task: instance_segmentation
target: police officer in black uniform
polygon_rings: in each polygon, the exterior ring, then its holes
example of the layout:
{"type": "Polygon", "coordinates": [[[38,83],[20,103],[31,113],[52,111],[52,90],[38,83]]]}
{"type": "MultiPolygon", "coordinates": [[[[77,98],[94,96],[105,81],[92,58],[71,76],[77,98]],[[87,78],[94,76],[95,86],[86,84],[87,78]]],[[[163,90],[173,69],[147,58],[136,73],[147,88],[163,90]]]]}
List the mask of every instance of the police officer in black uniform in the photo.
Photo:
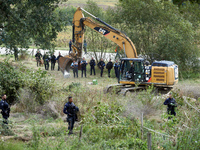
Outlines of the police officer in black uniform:
{"type": "MultiPolygon", "coordinates": [[[[165,100],[164,105],[167,105],[168,106],[167,110],[168,114],[176,116],[175,107],[177,107],[177,104],[174,98],[172,98],[172,94],[170,92],[169,96],[170,97],[165,100]]],[[[170,118],[171,117],[167,118],[170,119],[170,118]]]]}
{"type": "Polygon", "coordinates": [[[67,121],[69,125],[68,127],[69,133],[67,134],[71,135],[69,134],[73,134],[73,129],[75,121],[77,121],[78,117],[77,119],[77,113],[79,110],[80,109],[76,106],[75,105],[73,102],[73,100],[71,96],[69,96],[68,99],[68,101],[65,105],[63,111],[63,113],[67,114],[67,121]]]}
{"type": "Polygon", "coordinates": [[[96,75],[95,72],[95,66],[96,64],[94,58],[92,56],[92,59],[90,61],[91,70],[90,71],[90,75],[92,75],[92,69],[94,73],[94,75],[96,75]]]}
{"type": "Polygon", "coordinates": [[[51,57],[51,70],[54,70],[56,61],[56,56],[53,54],[51,57]]]}
{"type": "Polygon", "coordinates": [[[110,72],[113,67],[113,63],[112,63],[111,59],[110,59],[106,66],[106,67],[108,70],[108,76],[110,79],[110,72]]]}
{"type": "Polygon", "coordinates": [[[83,71],[85,74],[85,78],[86,76],[86,70],[87,62],[83,56],[83,59],[80,64],[81,64],[82,78],[83,76],[83,71]]]}
{"type": "Polygon", "coordinates": [[[8,120],[7,120],[9,117],[10,112],[10,108],[7,102],[6,101],[6,96],[4,93],[2,96],[2,100],[0,102],[0,109],[2,110],[1,113],[3,117],[3,122],[4,124],[8,124],[8,120]]]}
{"type": "Polygon", "coordinates": [[[114,67],[116,78],[120,77],[119,76],[119,71],[120,63],[119,65],[118,60],[116,60],[115,64],[114,62],[114,67]]]}
{"type": "Polygon", "coordinates": [[[101,60],[98,64],[99,69],[100,68],[101,72],[101,76],[102,78],[104,68],[105,66],[105,61],[104,63],[103,58],[101,58],[101,60]]]}

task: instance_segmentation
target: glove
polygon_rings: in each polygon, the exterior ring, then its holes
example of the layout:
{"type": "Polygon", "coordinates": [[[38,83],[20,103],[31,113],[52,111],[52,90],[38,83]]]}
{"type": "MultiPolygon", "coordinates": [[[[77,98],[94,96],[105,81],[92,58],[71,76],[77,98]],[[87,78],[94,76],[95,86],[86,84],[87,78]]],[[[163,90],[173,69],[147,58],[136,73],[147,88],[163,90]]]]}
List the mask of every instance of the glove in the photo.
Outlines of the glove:
{"type": "Polygon", "coordinates": [[[174,104],[172,103],[169,104],[172,106],[174,106],[174,104]]]}

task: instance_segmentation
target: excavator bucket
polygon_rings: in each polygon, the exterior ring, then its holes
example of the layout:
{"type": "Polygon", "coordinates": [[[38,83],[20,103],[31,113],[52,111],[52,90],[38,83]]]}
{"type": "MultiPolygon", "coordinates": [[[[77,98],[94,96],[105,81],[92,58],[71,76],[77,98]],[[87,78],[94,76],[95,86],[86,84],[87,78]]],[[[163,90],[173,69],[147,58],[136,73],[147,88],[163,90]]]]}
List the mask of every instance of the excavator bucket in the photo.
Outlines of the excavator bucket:
{"type": "Polygon", "coordinates": [[[68,78],[70,77],[70,73],[68,72],[70,72],[70,68],[73,61],[74,60],[78,62],[78,68],[80,71],[81,67],[80,63],[82,59],[81,58],[77,58],[76,55],[77,54],[71,53],[69,54],[71,55],[67,55],[63,57],[60,57],[58,61],[58,66],[59,64],[60,69],[64,76],[64,78],[68,78]]]}
{"type": "Polygon", "coordinates": [[[71,77],[70,76],[70,74],[69,74],[71,63],[73,62],[73,58],[68,55],[67,55],[63,57],[60,57],[58,61],[59,68],[60,66],[61,71],[63,74],[65,78],[71,77]]]}

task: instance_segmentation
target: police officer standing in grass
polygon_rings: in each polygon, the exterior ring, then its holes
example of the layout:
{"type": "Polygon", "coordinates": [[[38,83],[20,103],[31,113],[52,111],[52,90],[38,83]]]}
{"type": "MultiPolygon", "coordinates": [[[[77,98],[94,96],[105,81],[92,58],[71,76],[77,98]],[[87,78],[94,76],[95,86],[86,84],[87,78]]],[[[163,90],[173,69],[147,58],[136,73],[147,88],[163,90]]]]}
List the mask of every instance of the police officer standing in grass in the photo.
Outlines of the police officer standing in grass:
{"type": "Polygon", "coordinates": [[[76,121],[78,120],[77,115],[78,110],[79,112],[79,108],[76,106],[75,105],[73,102],[73,100],[71,96],[69,96],[68,99],[68,101],[65,105],[63,111],[63,113],[67,114],[67,121],[69,125],[68,127],[69,133],[67,134],[71,135],[69,134],[73,134],[73,129],[75,121],[76,121]]]}
{"type": "Polygon", "coordinates": [[[37,68],[38,66],[39,64],[40,66],[40,60],[41,62],[42,55],[39,50],[38,50],[36,54],[35,55],[37,63],[37,68]]]}
{"type": "MultiPolygon", "coordinates": [[[[167,105],[168,106],[167,111],[169,115],[172,115],[176,116],[175,107],[177,107],[177,104],[174,98],[172,98],[172,94],[170,92],[169,96],[170,97],[166,99],[164,103],[164,105],[167,105]]],[[[171,117],[167,118],[170,119],[170,118],[171,117]]]]}
{"type": "Polygon", "coordinates": [[[49,59],[50,61],[48,53],[46,52],[43,57],[44,62],[45,66],[45,70],[49,70],[49,59]]]}
{"type": "Polygon", "coordinates": [[[113,63],[112,63],[111,59],[110,59],[106,66],[106,69],[108,69],[108,76],[110,79],[110,72],[113,67],[113,63]]]}
{"type": "Polygon", "coordinates": [[[59,51],[59,55],[58,55],[56,60],[58,61],[58,72],[60,70],[59,63],[59,58],[62,57],[63,57],[59,51]]]}
{"type": "Polygon", "coordinates": [[[86,76],[86,70],[87,62],[83,56],[83,59],[80,64],[81,64],[82,78],[83,76],[83,72],[85,72],[85,78],[86,76]]]}
{"type": "Polygon", "coordinates": [[[56,61],[56,57],[53,52],[53,55],[51,57],[51,70],[54,70],[56,61]]]}
{"type": "Polygon", "coordinates": [[[2,96],[2,100],[0,102],[0,109],[2,110],[1,113],[3,117],[3,122],[4,124],[8,124],[8,120],[7,120],[9,117],[10,112],[10,108],[7,102],[6,101],[6,96],[4,93],[2,96]]]}
{"type": "Polygon", "coordinates": [[[72,62],[71,67],[73,69],[74,79],[76,75],[78,79],[78,65],[77,61],[73,60],[73,64],[72,62]]]}
{"type": "Polygon", "coordinates": [[[114,64],[115,75],[117,79],[119,76],[119,71],[120,63],[119,65],[118,60],[116,60],[116,62],[114,64]]]}
{"type": "Polygon", "coordinates": [[[101,72],[101,76],[102,78],[104,68],[105,66],[105,64],[102,57],[101,60],[98,64],[99,69],[100,68],[101,72]]]}
{"type": "Polygon", "coordinates": [[[93,56],[90,61],[91,70],[90,71],[90,75],[92,75],[92,69],[94,73],[94,75],[96,75],[95,72],[95,66],[96,64],[94,58],[93,60],[93,56]]]}

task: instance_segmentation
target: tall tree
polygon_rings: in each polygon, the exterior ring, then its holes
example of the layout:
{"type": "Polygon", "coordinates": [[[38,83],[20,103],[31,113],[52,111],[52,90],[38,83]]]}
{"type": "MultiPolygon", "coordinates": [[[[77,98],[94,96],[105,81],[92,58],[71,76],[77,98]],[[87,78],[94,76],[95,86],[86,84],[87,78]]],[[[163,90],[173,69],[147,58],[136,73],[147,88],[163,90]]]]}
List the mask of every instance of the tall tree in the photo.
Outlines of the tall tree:
{"type": "Polygon", "coordinates": [[[0,15],[1,13],[0,22],[0,30],[1,28],[0,37],[0,45],[3,44],[7,47],[12,51],[14,47],[28,48],[31,41],[37,46],[43,49],[53,49],[54,47],[51,41],[55,40],[58,31],[61,31],[62,27],[64,23],[59,17],[61,12],[55,12],[55,10],[58,6],[60,1],[58,0],[0,0],[0,15]]]}
{"type": "MultiPolygon", "coordinates": [[[[197,41],[200,41],[200,39],[196,39],[196,32],[198,28],[193,28],[193,24],[198,22],[194,20],[191,21],[182,15],[177,7],[172,3],[168,1],[141,0],[127,0],[125,1],[121,1],[118,5],[118,14],[115,16],[122,19],[124,25],[122,30],[126,32],[136,46],[137,52],[142,55],[147,57],[150,61],[157,60],[171,60],[179,65],[180,70],[188,73],[196,70],[198,63],[199,52],[197,48],[197,41]]],[[[115,21],[118,19],[112,19],[115,21]]],[[[187,13],[189,14],[189,10],[187,13]]]]}

